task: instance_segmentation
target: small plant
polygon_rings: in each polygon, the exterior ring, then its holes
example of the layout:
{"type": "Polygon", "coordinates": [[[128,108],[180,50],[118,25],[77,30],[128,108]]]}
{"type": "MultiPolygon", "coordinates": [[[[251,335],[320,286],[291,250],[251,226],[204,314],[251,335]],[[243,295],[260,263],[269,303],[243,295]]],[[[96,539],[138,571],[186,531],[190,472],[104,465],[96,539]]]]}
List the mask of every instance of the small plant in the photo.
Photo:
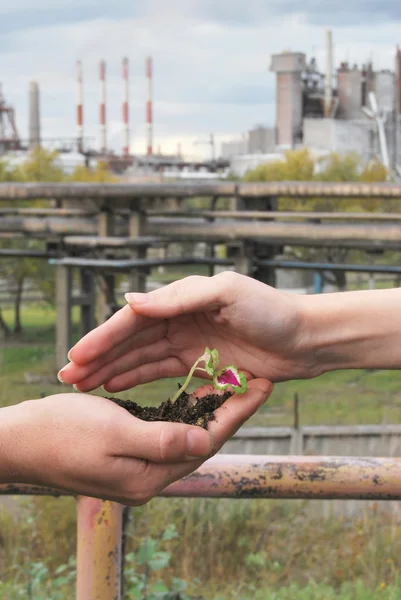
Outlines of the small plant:
{"type": "Polygon", "coordinates": [[[174,403],[187,388],[196,370],[202,371],[208,374],[213,380],[213,384],[216,390],[226,390],[229,386],[236,393],[245,393],[247,389],[247,381],[245,375],[238,370],[234,365],[229,365],[218,371],[219,361],[219,352],[215,349],[211,350],[206,346],[204,354],[198,358],[190,370],[187,378],[183,385],[178,391],[170,402],[174,403]],[[198,366],[204,362],[204,368],[198,366]]]}
{"type": "Polygon", "coordinates": [[[192,596],[187,595],[187,583],[183,580],[173,577],[168,585],[164,580],[168,578],[167,570],[171,557],[171,553],[162,549],[163,544],[179,537],[174,525],[170,524],[158,540],[148,536],[142,540],[137,551],[128,553],[125,558],[124,579],[125,596],[133,600],[191,600],[192,596]]]}

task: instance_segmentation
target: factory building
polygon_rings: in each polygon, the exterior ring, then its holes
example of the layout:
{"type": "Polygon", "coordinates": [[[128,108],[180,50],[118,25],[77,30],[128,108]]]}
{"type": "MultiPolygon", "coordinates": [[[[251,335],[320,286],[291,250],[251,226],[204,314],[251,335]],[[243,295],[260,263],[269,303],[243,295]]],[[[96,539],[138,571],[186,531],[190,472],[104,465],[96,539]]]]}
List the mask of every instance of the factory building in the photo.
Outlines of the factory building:
{"type": "Polygon", "coordinates": [[[397,166],[401,165],[401,122],[400,117],[401,95],[401,51],[397,48],[395,70],[375,71],[372,63],[360,66],[341,63],[334,74],[332,34],[327,31],[326,65],[324,73],[320,71],[314,59],[308,60],[304,53],[287,51],[272,56],[270,69],[276,76],[276,114],[274,127],[260,126],[250,131],[245,137],[247,142],[244,148],[244,138],[227,142],[222,145],[222,157],[235,159],[236,166],[242,171],[245,164],[254,163],[257,154],[259,164],[265,162],[275,153],[282,153],[286,150],[306,147],[319,156],[332,152],[343,153],[354,152],[360,155],[364,164],[377,157],[389,168],[397,172],[397,166]],[[242,152],[235,154],[234,150],[241,145],[242,152]],[[243,158],[241,167],[241,153],[243,158]]]}

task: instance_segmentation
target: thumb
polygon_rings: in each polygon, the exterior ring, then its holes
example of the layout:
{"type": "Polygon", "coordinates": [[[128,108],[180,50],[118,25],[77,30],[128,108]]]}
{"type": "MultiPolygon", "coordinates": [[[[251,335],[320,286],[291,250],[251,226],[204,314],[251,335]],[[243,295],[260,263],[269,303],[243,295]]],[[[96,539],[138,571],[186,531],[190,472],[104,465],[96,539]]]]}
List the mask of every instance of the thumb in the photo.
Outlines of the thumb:
{"type": "Polygon", "coordinates": [[[164,287],[148,293],[129,293],[125,295],[126,300],[136,313],[156,318],[170,318],[186,313],[210,310],[216,310],[232,302],[236,286],[233,280],[238,276],[234,273],[225,273],[214,277],[192,276],[174,282],[164,287]]]}
{"type": "Polygon", "coordinates": [[[213,438],[215,445],[215,451],[221,448],[228,439],[232,437],[247,420],[256,413],[259,408],[263,405],[270,396],[273,389],[273,384],[269,381],[265,379],[254,379],[248,383],[248,391],[244,394],[235,394],[224,403],[215,413],[216,419],[210,423],[209,431],[213,438]]]}
{"type": "Polygon", "coordinates": [[[173,463],[205,459],[211,454],[214,443],[211,433],[200,427],[180,423],[160,422],[145,422],[131,416],[129,419],[125,417],[121,424],[121,433],[119,441],[121,455],[134,458],[140,458],[157,463],[173,463]]]}

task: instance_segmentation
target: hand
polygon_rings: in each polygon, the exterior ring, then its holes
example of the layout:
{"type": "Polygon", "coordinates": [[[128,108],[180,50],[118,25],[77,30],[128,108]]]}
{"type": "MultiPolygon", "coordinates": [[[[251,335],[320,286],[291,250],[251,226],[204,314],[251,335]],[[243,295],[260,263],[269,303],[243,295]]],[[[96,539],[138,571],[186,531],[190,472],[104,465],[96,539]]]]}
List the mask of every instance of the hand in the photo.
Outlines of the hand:
{"type": "Polygon", "coordinates": [[[198,427],[172,423],[148,423],[135,418],[122,408],[104,398],[73,393],[51,396],[44,399],[30,401],[0,410],[0,483],[24,483],[54,488],[72,493],[112,500],[129,505],[140,505],[145,503],[167,486],[195,470],[210,456],[218,450],[259,407],[267,398],[273,386],[267,380],[254,380],[245,397],[234,396],[216,411],[216,421],[210,422],[209,432],[198,427]]]}
{"type": "Polygon", "coordinates": [[[229,272],[211,278],[192,276],[147,294],[128,294],[130,305],[123,308],[109,320],[83,338],[69,353],[70,363],[58,374],[62,382],[75,385],[81,391],[89,391],[101,385],[109,392],[116,392],[161,378],[185,376],[196,359],[203,353],[206,346],[219,349],[222,367],[232,363],[252,377],[264,377],[275,382],[318,375],[311,353],[305,351],[303,342],[305,337],[303,320],[297,296],[285,294],[245,276],[229,272]]]}

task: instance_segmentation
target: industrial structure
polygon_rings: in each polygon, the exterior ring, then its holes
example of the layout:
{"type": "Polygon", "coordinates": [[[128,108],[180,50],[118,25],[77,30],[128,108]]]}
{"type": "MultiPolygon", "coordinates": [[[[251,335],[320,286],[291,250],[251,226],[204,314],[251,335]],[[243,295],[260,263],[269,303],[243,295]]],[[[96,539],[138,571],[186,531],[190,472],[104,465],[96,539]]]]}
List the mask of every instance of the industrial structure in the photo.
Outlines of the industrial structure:
{"type": "Polygon", "coordinates": [[[86,113],[84,103],[84,77],[82,60],[76,62],[76,84],[77,94],[76,117],[76,137],[67,138],[44,138],[41,133],[40,91],[38,82],[30,82],[28,103],[29,123],[27,139],[21,139],[17,130],[14,109],[8,104],[0,92],[0,155],[8,154],[12,164],[18,164],[24,160],[28,151],[39,146],[58,152],[61,167],[69,172],[79,165],[93,166],[99,160],[105,161],[110,169],[117,174],[124,175],[130,180],[134,181],[163,176],[177,178],[216,178],[228,172],[230,162],[226,159],[217,159],[213,151],[211,160],[194,160],[184,159],[179,146],[176,155],[166,155],[154,150],[153,99],[153,59],[149,55],[145,60],[146,103],[145,105],[146,151],[143,155],[131,152],[132,142],[130,126],[129,92],[130,88],[129,75],[129,60],[126,56],[122,60],[122,136],[121,153],[110,149],[108,135],[107,80],[106,60],[101,60],[99,64],[99,132],[98,145],[93,138],[84,137],[84,117],[86,113]]]}
{"type": "Polygon", "coordinates": [[[361,66],[341,63],[334,74],[332,33],[328,30],[326,41],[326,64],[324,73],[320,72],[314,57],[309,61],[304,53],[287,51],[272,56],[270,70],[276,74],[276,121],[274,127],[257,126],[240,138],[223,144],[221,155],[234,161],[243,155],[243,166],[255,162],[255,155],[260,154],[260,162],[266,162],[266,155],[280,153],[289,149],[307,147],[317,154],[323,155],[334,151],[340,153],[353,151],[359,154],[364,163],[378,156],[386,166],[396,172],[401,162],[400,124],[401,90],[401,51],[397,47],[394,71],[387,70],[375,71],[372,62],[361,66]],[[246,154],[252,158],[246,160],[246,154]]]}
{"type": "Polygon", "coordinates": [[[40,97],[39,86],[37,82],[33,81],[30,83],[29,94],[29,150],[41,145],[41,131],[40,108],[40,97]]]}
{"type": "Polygon", "coordinates": [[[395,69],[375,71],[372,62],[361,66],[342,63],[334,69],[332,32],[328,30],[326,40],[326,62],[324,72],[320,71],[314,58],[308,60],[304,53],[287,51],[272,55],[270,69],[276,76],[276,114],[274,126],[258,125],[242,136],[222,144],[222,151],[218,160],[213,133],[207,142],[212,148],[211,159],[206,161],[183,160],[180,149],[173,157],[155,151],[153,113],[153,61],[151,55],[144,59],[144,84],[146,88],[145,118],[146,136],[146,150],[142,156],[132,152],[129,101],[129,58],[122,58],[122,129],[121,152],[110,149],[108,134],[107,77],[105,60],[101,60],[99,66],[99,138],[97,144],[84,136],[84,79],[82,62],[77,60],[76,71],[77,98],[76,117],[76,137],[71,139],[44,139],[41,133],[40,92],[38,82],[31,82],[29,90],[29,131],[25,142],[18,134],[14,109],[7,103],[0,90],[0,154],[18,151],[25,152],[40,145],[58,150],[62,162],[63,155],[69,154],[67,161],[89,166],[98,160],[105,160],[113,171],[134,179],[162,173],[179,178],[191,173],[196,177],[222,177],[230,169],[242,176],[246,171],[270,160],[282,157],[285,150],[306,147],[316,156],[325,156],[332,152],[344,153],[352,151],[359,154],[364,164],[378,157],[389,170],[401,177],[401,50],[397,47],[395,69]]]}
{"type": "Polygon", "coordinates": [[[0,85],[0,155],[4,153],[18,149],[20,144],[19,136],[16,125],[14,108],[8,105],[3,94],[1,84],[0,85]]]}

